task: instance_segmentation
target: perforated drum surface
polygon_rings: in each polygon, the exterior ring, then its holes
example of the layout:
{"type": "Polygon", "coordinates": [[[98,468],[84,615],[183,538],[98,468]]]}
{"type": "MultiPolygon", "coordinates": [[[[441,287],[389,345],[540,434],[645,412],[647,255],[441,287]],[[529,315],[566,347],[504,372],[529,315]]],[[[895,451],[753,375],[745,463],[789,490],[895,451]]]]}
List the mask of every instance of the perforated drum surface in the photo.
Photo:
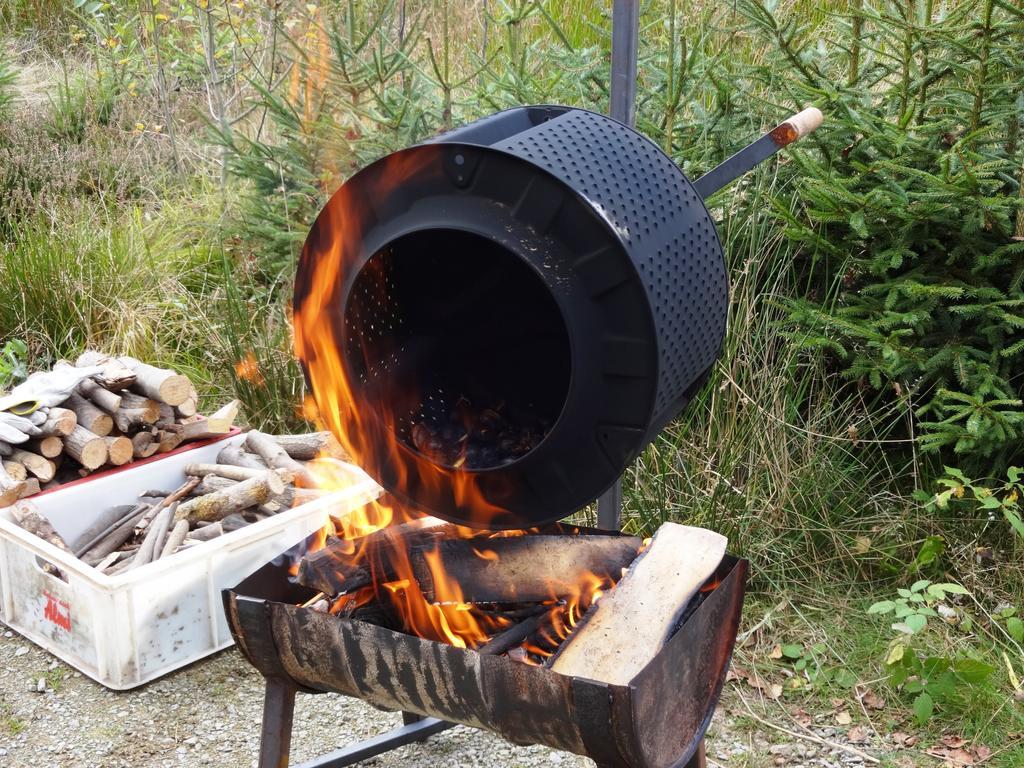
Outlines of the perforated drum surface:
{"type": "Polygon", "coordinates": [[[725,331],[727,300],[727,278],[717,232],[698,194],[676,165],[660,149],[643,136],[612,119],[583,110],[572,110],[494,145],[498,149],[516,154],[556,175],[589,201],[620,236],[644,284],[654,315],[658,341],[659,379],[654,413],[660,413],[678,399],[716,360],[725,331]]]}

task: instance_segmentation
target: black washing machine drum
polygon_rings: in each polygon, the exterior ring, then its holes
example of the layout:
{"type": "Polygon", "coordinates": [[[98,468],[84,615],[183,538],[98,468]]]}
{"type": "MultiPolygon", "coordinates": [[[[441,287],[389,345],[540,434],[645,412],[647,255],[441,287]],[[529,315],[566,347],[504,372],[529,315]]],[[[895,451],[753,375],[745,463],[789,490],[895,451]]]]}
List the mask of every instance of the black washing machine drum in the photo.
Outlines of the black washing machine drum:
{"type": "Polygon", "coordinates": [[[593,501],[691,400],[718,357],[726,327],[728,288],[722,247],[704,202],[681,170],[649,139],[613,119],[589,111],[557,106],[534,106],[506,110],[377,161],[349,179],[332,198],[311,228],[299,265],[294,301],[297,351],[322,415],[365,470],[400,501],[451,521],[487,528],[523,527],[561,519],[593,501]]]}

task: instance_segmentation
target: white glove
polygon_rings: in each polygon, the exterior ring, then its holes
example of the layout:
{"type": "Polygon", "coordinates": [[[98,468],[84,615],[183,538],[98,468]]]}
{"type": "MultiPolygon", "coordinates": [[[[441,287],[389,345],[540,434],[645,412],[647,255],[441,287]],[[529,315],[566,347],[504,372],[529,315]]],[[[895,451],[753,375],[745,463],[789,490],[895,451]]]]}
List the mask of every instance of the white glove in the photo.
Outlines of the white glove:
{"type": "Polygon", "coordinates": [[[12,444],[19,444],[28,440],[30,436],[39,435],[41,430],[27,418],[4,412],[0,412],[0,440],[12,444]]]}
{"type": "Polygon", "coordinates": [[[69,366],[61,366],[52,371],[35,373],[11,391],[9,395],[0,398],[0,411],[13,411],[19,414],[27,414],[42,407],[52,407],[63,403],[84,379],[103,373],[103,368],[98,366],[80,368],[69,366]]]}

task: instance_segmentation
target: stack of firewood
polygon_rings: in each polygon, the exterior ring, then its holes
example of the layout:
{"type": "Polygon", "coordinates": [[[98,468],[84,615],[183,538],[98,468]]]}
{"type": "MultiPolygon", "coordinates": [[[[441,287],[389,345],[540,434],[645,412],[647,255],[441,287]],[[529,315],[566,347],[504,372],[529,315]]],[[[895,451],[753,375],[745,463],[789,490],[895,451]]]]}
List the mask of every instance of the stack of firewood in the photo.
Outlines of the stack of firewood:
{"type": "Polygon", "coordinates": [[[186,442],[228,434],[239,409],[235,400],[208,417],[197,414],[197,393],[188,378],[172,370],[155,367],[129,357],[109,357],[97,352],[86,352],[74,363],[60,361],[51,372],[34,374],[6,399],[16,401],[0,415],[4,417],[0,439],[0,508],[49,488],[83,477],[100,470],[171,451],[186,442]]]}
{"type": "Polygon", "coordinates": [[[101,571],[112,574],[136,568],[323,496],[328,491],[311,487],[314,473],[306,463],[315,458],[344,458],[343,451],[330,433],[274,436],[252,430],[242,445],[228,445],[220,451],[216,463],[193,463],[185,466],[186,481],[175,490],[146,490],[134,504],[115,506],[103,511],[74,541],[65,541],[29,501],[15,505],[12,516],[20,526],[101,571]]]}

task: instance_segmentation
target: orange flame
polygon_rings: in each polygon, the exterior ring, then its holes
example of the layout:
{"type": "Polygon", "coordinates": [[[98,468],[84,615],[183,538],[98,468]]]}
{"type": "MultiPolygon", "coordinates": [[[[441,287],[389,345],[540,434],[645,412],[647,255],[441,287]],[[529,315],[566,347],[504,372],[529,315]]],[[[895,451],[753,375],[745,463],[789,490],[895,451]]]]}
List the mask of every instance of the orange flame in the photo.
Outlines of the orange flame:
{"type": "Polygon", "coordinates": [[[263,385],[264,379],[259,369],[259,365],[254,353],[250,349],[245,356],[236,363],[234,367],[237,376],[241,379],[257,385],[263,385]]]}

